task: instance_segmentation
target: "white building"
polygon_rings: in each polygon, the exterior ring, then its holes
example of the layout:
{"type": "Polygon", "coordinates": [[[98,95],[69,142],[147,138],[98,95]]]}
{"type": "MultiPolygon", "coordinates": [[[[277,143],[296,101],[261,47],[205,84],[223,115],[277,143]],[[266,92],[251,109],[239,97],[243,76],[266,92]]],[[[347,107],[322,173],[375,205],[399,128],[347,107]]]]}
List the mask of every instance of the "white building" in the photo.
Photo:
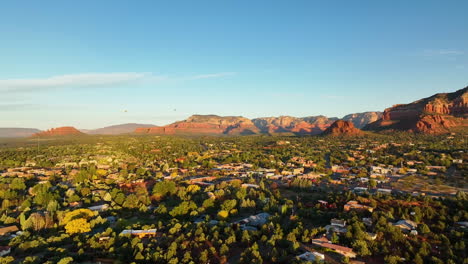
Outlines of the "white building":
{"type": "Polygon", "coordinates": [[[323,254],[316,252],[307,252],[298,256],[297,257],[302,260],[307,261],[312,261],[310,262],[317,261],[323,261],[325,258],[324,254],[323,254]]]}

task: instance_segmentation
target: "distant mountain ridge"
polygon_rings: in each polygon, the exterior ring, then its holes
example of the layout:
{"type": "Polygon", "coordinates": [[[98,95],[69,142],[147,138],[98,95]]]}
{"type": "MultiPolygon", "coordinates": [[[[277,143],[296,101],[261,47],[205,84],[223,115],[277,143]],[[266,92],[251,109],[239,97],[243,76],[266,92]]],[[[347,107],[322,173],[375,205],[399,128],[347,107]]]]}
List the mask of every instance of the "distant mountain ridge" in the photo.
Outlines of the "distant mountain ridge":
{"type": "Polygon", "coordinates": [[[134,132],[137,128],[154,127],[155,127],[155,125],[147,124],[127,123],[126,124],[122,124],[109,126],[97,129],[87,130],[80,130],[83,132],[89,134],[114,135],[131,133],[134,132]]]}
{"type": "Polygon", "coordinates": [[[27,137],[32,135],[41,136],[68,135],[98,134],[111,135],[131,133],[142,134],[171,135],[182,134],[199,135],[240,135],[263,134],[277,134],[312,135],[322,134],[335,123],[334,131],[342,129],[353,131],[360,129],[374,131],[406,131],[420,133],[437,134],[461,131],[466,132],[468,128],[468,86],[455,92],[449,93],[441,93],[406,104],[398,104],[386,109],[382,112],[368,112],[349,114],[340,119],[335,117],[318,116],[298,117],[287,116],[271,117],[262,117],[251,119],[239,116],[193,115],[184,120],[175,122],[164,126],[158,126],[132,123],[116,125],[92,130],[84,130],[80,131],[72,127],[64,127],[47,130],[42,132],[38,129],[26,128],[0,128],[0,137],[27,137]],[[339,119],[353,124],[352,128],[346,123],[340,122],[336,123],[339,119]]]}
{"type": "Polygon", "coordinates": [[[25,137],[29,137],[36,133],[42,132],[41,131],[41,130],[33,128],[0,128],[0,138],[10,138],[25,137]]]}
{"type": "Polygon", "coordinates": [[[323,116],[312,116],[300,118],[288,116],[281,116],[279,117],[269,117],[257,118],[252,120],[255,125],[259,128],[262,133],[274,134],[275,133],[284,133],[307,134],[312,135],[319,134],[329,126],[335,121],[339,118],[330,118],[323,116]]]}
{"type": "MultiPolygon", "coordinates": [[[[312,116],[299,118],[290,116],[265,117],[250,119],[240,116],[197,115],[193,115],[185,120],[180,121],[164,126],[159,127],[141,128],[136,129],[134,133],[143,134],[159,134],[164,135],[187,134],[238,135],[263,134],[274,134],[289,133],[297,135],[317,135],[322,133],[336,121],[340,119],[335,117],[317,116],[312,116]]],[[[348,119],[356,122],[361,126],[366,125],[369,120],[375,120],[382,114],[379,112],[367,112],[349,115],[348,119]]]]}
{"type": "Polygon", "coordinates": [[[380,119],[367,125],[364,129],[377,131],[388,130],[401,130],[419,133],[434,134],[448,133],[454,131],[468,128],[468,86],[453,93],[441,93],[406,104],[400,104],[386,109],[380,119]]]}
{"type": "MultiPolygon", "coordinates": [[[[157,126],[149,124],[128,123],[110,126],[97,129],[81,129],[77,131],[84,134],[97,135],[113,135],[134,133],[141,134],[159,134],[163,135],[186,134],[215,134],[238,135],[263,134],[270,134],[291,133],[301,135],[318,135],[340,118],[334,117],[327,117],[322,115],[303,117],[282,116],[276,117],[263,117],[250,119],[240,116],[197,115],[193,115],[185,120],[175,122],[171,124],[163,126],[157,126]]],[[[0,137],[29,137],[42,131],[38,129],[10,128],[0,128],[0,137]],[[22,130],[31,132],[16,133],[11,132],[12,129],[22,130]],[[5,136],[1,136],[3,132],[5,136]]],[[[380,116],[382,112],[366,112],[353,114],[343,117],[353,122],[357,122],[357,128],[372,119],[367,116],[380,116]]],[[[78,134],[75,130],[72,134],[78,134]]],[[[61,133],[60,128],[57,133],[61,133]]]]}
{"type": "Polygon", "coordinates": [[[139,128],[134,131],[137,133],[162,134],[170,135],[179,134],[254,134],[258,132],[258,130],[250,119],[238,116],[223,116],[225,117],[214,115],[191,115],[188,119],[170,124],[162,127],[139,128]]]}
{"type": "Polygon", "coordinates": [[[342,120],[349,121],[353,123],[356,128],[361,129],[367,125],[368,124],[376,121],[381,118],[383,113],[381,112],[362,112],[364,113],[360,113],[350,114],[343,117],[342,120]]]}

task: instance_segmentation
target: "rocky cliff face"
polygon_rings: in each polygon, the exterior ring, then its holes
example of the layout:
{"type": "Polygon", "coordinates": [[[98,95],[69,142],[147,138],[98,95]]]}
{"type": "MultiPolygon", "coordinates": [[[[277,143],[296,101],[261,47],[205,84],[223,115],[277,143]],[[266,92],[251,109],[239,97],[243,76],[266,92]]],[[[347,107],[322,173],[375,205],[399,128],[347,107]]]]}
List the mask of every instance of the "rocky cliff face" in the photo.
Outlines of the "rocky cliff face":
{"type": "Polygon", "coordinates": [[[243,117],[230,116],[224,117],[213,115],[194,115],[185,120],[161,127],[139,128],[134,131],[137,133],[163,134],[217,134],[240,135],[244,135],[264,133],[266,134],[291,133],[301,135],[317,135],[321,133],[339,118],[330,118],[323,116],[313,116],[301,118],[288,116],[256,118],[251,120],[243,117]]]}
{"type": "Polygon", "coordinates": [[[468,87],[452,93],[442,93],[407,104],[396,105],[385,110],[381,118],[365,127],[365,129],[372,130],[403,130],[421,133],[437,134],[450,132],[453,130],[464,129],[468,128],[468,87]]]}
{"type": "Polygon", "coordinates": [[[336,121],[328,128],[323,132],[323,135],[338,136],[354,136],[361,135],[364,133],[363,132],[355,127],[353,123],[349,121],[339,120],[337,121],[336,121]]]}
{"type": "Polygon", "coordinates": [[[36,133],[32,136],[41,137],[62,136],[77,135],[86,135],[73,127],[59,127],[57,128],[53,128],[46,131],[36,133]]]}
{"type": "Polygon", "coordinates": [[[323,116],[313,116],[300,118],[288,116],[255,118],[251,120],[247,118],[238,116],[194,115],[185,120],[161,127],[137,128],[135,133],[166,134],[216,134],[243,135],[263,133],[267,134],[286,133],[291,133],[299,135],[317,135],[329,129],[334,123],[335,127],[328,133],[347,134],[357,134],[361,132],[358,128],[363,128],[367,130],[402,130],[426,133],[444,133],[460,128],[464,129],[468,128],[468,87],[455,92],[439,94],[408,104],[396,105],[382,112],[368,112],[352,114],[343,117],[343,122],[336,122],[339,118],[330,118],[323,116]],[[350,122],[353,126],[349,127],[350,122]]]}
{"type": "Polygon", "coordinates": [[[243,134],[254,134],[259,132],[258,128],[256,128],[252,121],[246,118],[230,116],[224,117],[213,115],[193,115],[187,119],[162,127],[139,128],[134,131],[137,133],[166,134],[243,134]]]}
{"type": "Polygon", "coordinates": [[[347,115],[342,118],[342,120],[349,121],[353,123],[355,127],[360,129],[364,127],[368,124],[376,121],[382,117],[382,112],[365,112],[361,113],[356,113],[347,115]]]}
{"type": "Polygon", "coordinates": [[[329,117],[331,118],[321,115],[317,116],[311,116],[302,118],[302,120],[303,120],[309,123],[317,125],[322,125],[328,126],[332,124],[334,122],[338,120],[338,118],[334,117],[329,117]]]}
{"type": "Polygon", "coordinates": [[[259,128],[262,133],[270,133],[268,134],[291,132],[289,133],[302,134],[319,134],[332,124],[338,118],[328,118],[324,116],[313,116],[309,117],[299,118],[288,116],[281,116],[279,117],[271,117],[257,118],[252,120],[255,125],[259,128]]]}

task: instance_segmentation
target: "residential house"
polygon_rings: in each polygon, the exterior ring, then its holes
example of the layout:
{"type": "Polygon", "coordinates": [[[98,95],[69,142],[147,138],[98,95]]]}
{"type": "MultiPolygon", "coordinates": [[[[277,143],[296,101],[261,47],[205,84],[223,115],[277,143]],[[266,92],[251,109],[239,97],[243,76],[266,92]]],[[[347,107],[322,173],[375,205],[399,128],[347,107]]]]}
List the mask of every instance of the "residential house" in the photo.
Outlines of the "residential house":
{"type": "Polygon", "coordinates": [[[325,255],[317,252],[306,252],[296,257],[298,258],[305,261],[309,261],[311,262],[318,261],[322,261],[325,259],[325,255]]]}
{"type": "Polygon", "coordinates": [[[378,193],[382,194],[386,194],[391,195],[392,191],[391,189],[378,188],[376,191],[378,193]]]}
{"type": "Polygon", "coordinates": [[[245,228],[245,226],[259,227],[265,224],[270,216],[270,214],[266,213],[261,213],[259,214],[250,216],[250,217],[234,222],[236,224],[240,224],[241,226],[241,228],[245,228]]]}
{"type": "Polygon", "coordinates": [[[334,244],[330,243],[330,241],[324,237],[317,239],[313,239],[312,242],[314,245],[319,246],[325,248],[331,249],[344,256],[351,258],[354,258],[358,255],[352,250],[354,249],[350,248],[334,244]]]}
{"type": "Polygon", "coordinates": [[[333,165],[331,169],[333,170],[331,171],[337,174],[349,174],[350,170],[346,168],[345,168],[342,166],[337,165],[333,165]]]}
{"type": "MultiPolygon", "coordinates": [[[[363,177],[359,177],[361,178],[356,179],[362,183],[365,183],[369,182],[369,178],[363,177]]],[[[359,188],[361,187],[357,187],[355,188],[359,188]]]]}
{"type": "Polygon", "coordinates": [[[331,219],[331,225],[333,226],[342,227],[346,227],[346,222],[345,220],[337,219],[331,219]]]}
{"type": "Polygon", "coordinates": [[[92,211],[103,212],[107,210],[110,206],[107,204],[101,204],[103,205],[99,205],[88,207],[88,209],[92,211]]]}
{"type": "Polygon", "coordinates": [[[353,190],[353,192],[359,194],[366,193],[368,190],[368,188],[364,187],[355,187],[353,190]]]}
{"type": "Polygon", "coordinates": [[[11,226],[3,227],[0,228],[0,236],[9,235],[7,234],[13,233],[19,231],[18,227],[14,225],[11,226]]]}
{"type": "Polygon", "coordinates": [[[130,235],[139,237],[140,239],[146,237],[156,237],[157,234],[156,229],[149,229],[147,230],[124,230],[119,234],[122,235],[130,235]]]}
{"type": "Polygon", "coordinates": [[[409,232],[413,230],[416,230],[417,226],[418,225],[414,222],[410,220],[400,220],[395,223],[393,223],[393,225],[399,227],[402,231],[407,232],[409,232]]]}
{"type": "Polygon", "coordinates": [[[368,218],[364,217],[363,219],[362,217],[362,220],[364,224],[365,225],[370,227],[371,225],[372,227],[373,222],[372,218],[368,218]]]}
{"type": "Polygon", "coordinates": [[[444,166],[426,166],[426,169],[430,171],[445,171],[446,169],[446,167],[444,166]]]}
{"type": "Polygon", "coordinates": [[[378,166],[372,166],[371,169],[371,173],[378,174],[385,174],[383,175],[391,173],[391,169],[387,168],[385,168],[378,166]]]}
{"type": "Polygon", "coordinates": [[[359,204],[357,201],[349,201],[348,203],[344,205],[344,210],[347,211],[353,210],[362,211],[366,211],[373,212],[373,208],[369,206],[359,204]]]}
{"type": "Polygon", "coordinates": [[[455,227],[458,227],[462,229],[468,229],[468,222],[466,221],[459,221],[461,222],[457,222],[455,223],[455,227]]]}
{"type": "Polygon", "coordinates": [[[309,173],[305,174],[302,175],[296,177],[298,178],[303,179],[311,179],[311,180],[320,178],[324,175],[323,174],[309,173]]]}
{"type": "Polygon", "coordinates": [[[254,184],[242,184],[241,186],[244,188],[258,188],[261,186],[254,184]]]}
{"type": "Polygon", "coordinates": [[[347,232],[346,222],[345,220],[337,219],[332,219],[330,225],[325,226],[327,233],[331,233],[344,234],[347,232]]]}
{"type": "Polygon", "coordinates": [[[292,174],[296,175],[304,173],[304,168],[302,167],[300,168],[295,168],[292,170],[292,174]]]}
{"type": "Polygon", "coordinates": [[[109,236],[105,236],[103,237],[99,237],[99,242],[103,242],[111,240],[110,239],[110,237],[109,236]]]}
{"type": "Polygon", "coordinates": [[[242,231],[257,231],[259,230],[255,227],[253,226],[243,225],[240,227],[242,231]]]}
{"type": "Polygon", "coordinates": [[[210,177],[202,177],[194,178],[189,180],[189,184],[193,184],[203,182],[210,182],[218,178],[213,176],[212,176],[210,177]]]}
{"type": "Polygon", "coordinates": [[[11,247],[7,246],[0,246],[0,257],[6,256],[6,255],[10,254],[11,250],[11,247]]]}

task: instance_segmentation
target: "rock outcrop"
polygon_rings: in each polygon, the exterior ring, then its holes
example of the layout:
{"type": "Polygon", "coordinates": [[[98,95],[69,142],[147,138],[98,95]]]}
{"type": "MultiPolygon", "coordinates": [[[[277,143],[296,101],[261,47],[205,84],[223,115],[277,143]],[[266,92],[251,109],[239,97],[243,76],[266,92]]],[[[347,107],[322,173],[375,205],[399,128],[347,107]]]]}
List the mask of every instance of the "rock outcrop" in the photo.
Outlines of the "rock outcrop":
{"type": "Polygon", "coordinates": [[[63,136],[82,135],[86,135],[75,128],[69,126],[67,127],[61,127],[49,129],[49,130],[37,133],[36,133],[32,136],[39,137],[46,137],[63,136]]]}
{"type": "Polygon", "coordinates": [[[364,127],[368,124],[376,121],[382,117],[382,112],[365,112],[361,113],[356,113],[347,115],[342,118],[342,120],[349,121],[353,123],[355,127],[360,129],[364,127]]]}
{"type": "Polygon", "coordinates": [[[396,105],[384,111],[382,118],[366,126],[365,130],[401,130],[422,133],[434,134],[447,133],[457,130],[466,130],[468,127],[468,87],[452,93],[442,93],[407,104],[396,105]]]}
{"type": "Polygon", "coordinates": [[[356,136],[364,134],[361,130],[356,128],[352,122],[348,121],[341,120],[337,120],[328,128],[321,134],[323,135],[338,136],[356,136]]]}

